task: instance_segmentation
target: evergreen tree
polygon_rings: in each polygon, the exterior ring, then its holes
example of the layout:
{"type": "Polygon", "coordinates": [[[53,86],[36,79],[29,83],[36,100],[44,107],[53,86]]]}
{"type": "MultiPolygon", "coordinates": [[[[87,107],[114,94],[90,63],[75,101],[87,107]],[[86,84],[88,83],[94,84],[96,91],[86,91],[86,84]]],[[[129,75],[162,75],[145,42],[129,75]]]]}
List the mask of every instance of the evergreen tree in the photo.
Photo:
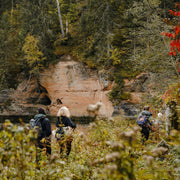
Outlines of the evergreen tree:
{"type": "MultiPolygon", "coordinates": [[[[168,41],[161,36],[162,29],[169,29],[170,27],[164,23],[162,18],[163,12],[160,6],[160,0],[149,1],[151,0],[144,0],[141,2],[134,2],[133,6],[128,10],[128,16],[132,17],[133,28],[129,29],[133,41],[132,42],[133,48],[132,55],[130,59],[132,62],[136,64],[135,68],[141,72],[147,72],[151,74],[150,78],[151,77],[156,77],[151,82],[158,83],[162,88],[162,82],[158,80],[162,79],[176,76],[176,68],[174,65],[173,59],[168,55],[168,41]]],[[[167,86],[168,81],[166,81],[163,85],[167,86]]]]}
{"type": "Polygon", "coordinates": [[[102,74],[105,78],[109,78],[110,80],[115,81],[117,85],[114,90],[109,96],[113,99],[121,99],[123,94],[122,90],[124,82],[123,78],[128,78],[133,76],[131,65],[127,60],[129,55],[129,51],[128,47],[129,43],[128,34],[128,27],[124,24],[127,22],[123,19],[124,13],[127,8],[131,3],[131,1],[120,1],[116,0],[110,1],[108,0],[96,2],[92,0],[84,4],[82,13],[81,14],[80,23],[79,38],[77,46],[80,57],[89,67],[95,68],[99,69],[102,74]]]}
{"type": "Polygon", "coordinates": [[[19,30],[18,26],[19,26],[17,19],[17,13],[18,12],[10,10],[12,11],[5,11],[2,15],[0,21],[1,24],[0,29],[0,78],[1,88],[15,88],[18,82],[17,79],[17,76],[20,71],[21,43],[19,35],[19,30]]]}
{"type": "Polygon", "coordinates": [[[48,65],[51,61],[55,60],[54,51],[54,45],[53,45],[57,35],[58,34],[60,30],[58,24],[59,26],[59,23],[57,11],[56,1],[46,0],[45,1],[39,0],[41,1],[33,0],[22,0],[19,4],[20,8],[21,20],[21,31],[23,38],[24,39],[27,35],[29,33],[33,35],[35,37],[39,39],[39,43],[40,49],[46,58],[45,65],[48,65]]]}

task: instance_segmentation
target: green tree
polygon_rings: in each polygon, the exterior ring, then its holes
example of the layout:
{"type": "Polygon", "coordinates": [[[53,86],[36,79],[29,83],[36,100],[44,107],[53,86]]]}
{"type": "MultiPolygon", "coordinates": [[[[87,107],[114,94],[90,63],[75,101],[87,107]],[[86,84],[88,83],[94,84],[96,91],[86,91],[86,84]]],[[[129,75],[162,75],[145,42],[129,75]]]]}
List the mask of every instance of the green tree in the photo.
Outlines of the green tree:
{"type": "Polygon", "coordinates": [[[132,66],[134,65],[127,61],[129,56],[130,49],[129,45],[131,44],[128,38],[128,25],[124,25],[128,22],[124,17],[125,10],[128,8],[132,1],[119,1],[115,0],[111,1],[105,0],[106,1],[96,2],[92,0],[91,1],[87,1],[84,4],[80,19],[79,34],[77,41],[77,50],[79,57],[90,67],[100,69],[99,74],[104,77],[116,82],[116,86],[110,94],[110,98],[112,99],[120,100],[124,97],[122,88],[124,83],[124,78],[129,78],[134,75],[132,66]]]}
{"type": "Polygon", "coordinates": [[[28,65],[30,69],[30,72],[31,74],[36,76],[37,77],[39,76],[40,70],[42,67],[43,61],[46,59],[43,57],[43,53],[39,50],[38,44],[38,40],[31,35],[29,33],[25,39],[25,42],[22,49],[23,50],[25,55],[24,56],[25,60],[26,60],[28,65]]]}
{"type": "Polygon", "coordinates": [[[0,27],[0,78],[1,86],[0,88],[15,88],[18,82],[17,74],[21,71],[20,67],[21,51],[21,42],[19,36],[19,26],[16,17],[17,17],[17,13],[18,12],[10,10],[12,11],[5,11],[2,15],[0,19],[1,26],[0,27]]]}
{"type": "Polygon", "coordinates": [[[5,0],[7,1],[1,0],[0,1],[0,6],[1,4],[0,9],[0,16],[2,16],[3,12],[8,11],[11,9],[11,0],[5,0]]]}
{"type": "Polygon", "coordinates": [[[59,34],[60,30],[59,25],[59,21],[57,11],[56,1],[46,0],[45,1],[39,0],[41,1],[33,0],[24,0],[20,2],[19,1],[19,6],[21,18],[21,31],[22,39],[24,39],[27,35],[29,33],[36,37],[38,37],[39,41],[39,47],[42,52],[46,58],[45,62],[44,60],[44,65],[47,65],[54,60],[55,60],[54,49],[54,41],[56,40],[56,36],[59,34]]]}
{"type": "Polygon", "coordinates": [[[132,39],[132,56],[130,57],[130,61],[136,64],[135,69],[141,72],[148,72],[150,75],[151,83],[156,84],[154,87],[155,89],[159,87],[163,90],[163,86],[166,87],[169,82],[168,80],[173,79],[171,78],[177,77],[176,68],[172,58],[167,53],[169,48],[168,46],[169,40],[162,38],[161,33],[163,29],[169,30],[170,26],[164,23],[162,18],[163,12],[160,6],[160,0],[149,1],[151,0],[144,0],[141,2],[134,2],[133,6],[127,11],[127,15],[132,17],[132,23],[133,27],[129,28],[132,39]],[[162,84],[161,80],[166,79],[166,81],[162,84]]]}

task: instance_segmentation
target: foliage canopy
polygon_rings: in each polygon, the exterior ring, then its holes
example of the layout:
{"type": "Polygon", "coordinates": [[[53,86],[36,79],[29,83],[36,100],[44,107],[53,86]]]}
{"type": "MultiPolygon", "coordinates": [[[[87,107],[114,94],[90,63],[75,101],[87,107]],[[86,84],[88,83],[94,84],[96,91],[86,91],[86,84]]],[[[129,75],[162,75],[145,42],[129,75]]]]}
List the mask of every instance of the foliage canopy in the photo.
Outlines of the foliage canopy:
{"type": "MultiPolygon", "coordinates": [[[[176,1],[160,0],[134,0],[105,0],[101,1],[89,0],[62,0],[54,1],[49,0],[41,1],[43,0],[1,1],[0,13],[1,17],[0,20],[1,24],[0,31],[0,65],[1,89],[8,88],[15,88],[19,82],[18,77],[20,73],[24,72],[28,78],[30,74],[40,71],[40,64],[44,67],[48,67],[49,64],[56,63],[61,56],[65,54],[69,54],[75,57],[89,67],[98,70],[100,75],[109,80],[113,81],[117,84],[110,95],[112,100],[116,99],[120,100],[123,99],[123,91],[124,79],[130,79],[142,72],[148,72],[150,75],[150,83],[154,82],[154,86],[164,90],[171,81],[176,79],[178,75],[174,57],[168,56],[169,46],[169,40],[161,35],[162,30],[168,32],[173,21],[172,14],[176,12],[175,19],[179,17],[178,12],[173,9],[176,1]],[[62,32],[59,23],[59,18],[58,13],[61,13],[63,28],[66,36],[62,37],[62,32]],[[31,40],[37,48],[28,53],[28,47],[31,40]],[[158,79],[166,79],[163,85],[156,80],[158,79]],[[56,2],[59,2],[59,7],[61,11],[58,11],[56,2]],[[170,14],[168,14],[168,9],[172,9],[170,14]]],[[[177,27],[175,31],[177,32],[179,25],[177,27]]],[[[172,42],[174,47],[176,42],[172,42]]]]}

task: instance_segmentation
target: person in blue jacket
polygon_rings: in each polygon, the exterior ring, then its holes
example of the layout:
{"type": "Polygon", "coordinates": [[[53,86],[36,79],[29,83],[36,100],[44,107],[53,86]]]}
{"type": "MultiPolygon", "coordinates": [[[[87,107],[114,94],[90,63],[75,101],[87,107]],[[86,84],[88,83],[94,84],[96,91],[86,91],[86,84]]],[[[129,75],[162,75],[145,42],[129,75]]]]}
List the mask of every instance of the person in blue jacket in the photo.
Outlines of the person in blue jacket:
{"type": "MultiPolygon", "coordinates": [[[[76,127],[76,124],[73,123],[70,118],[70,112],[68,108],[64,106],[60,108],[57,114],[56,126],[57,128],[57,137],[56,137],[60,147],[60,153],[66,152],[67,156],[70,154],[71,150],[71,146],[73,139],[72,132],[67,136],[66,137],[66,133],[64,129],[66,127],[70,127],[73,131],[76,127]]],[[[69,130],[70,132],[70,129],[69,130]]]]}
{"type": "Polygon", "coordinates": [[[141,131],[142,137],[142,141],[143,143],[149,139],[149,135],[151,128],[152,125],[149,119],[152,115],[153,114],[149,111],[150,107],[148,106],[144,106],[144,107],[143,111],[139,114],[138,118],[143,115],[145,115],[147,119],[147,121],[145,125],[141,126],[142,127],[141,131]]]}

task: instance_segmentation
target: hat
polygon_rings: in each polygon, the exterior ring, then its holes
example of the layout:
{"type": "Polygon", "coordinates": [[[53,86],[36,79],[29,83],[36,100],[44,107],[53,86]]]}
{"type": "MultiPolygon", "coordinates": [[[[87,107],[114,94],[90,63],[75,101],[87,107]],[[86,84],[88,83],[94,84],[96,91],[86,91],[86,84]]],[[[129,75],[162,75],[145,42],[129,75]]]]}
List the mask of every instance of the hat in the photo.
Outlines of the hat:
{"type": "Polygon", "coordinates": [[[38,110],[39,114],[46,114],[44,109],[43,108],[39,108],[38,110]]]}

